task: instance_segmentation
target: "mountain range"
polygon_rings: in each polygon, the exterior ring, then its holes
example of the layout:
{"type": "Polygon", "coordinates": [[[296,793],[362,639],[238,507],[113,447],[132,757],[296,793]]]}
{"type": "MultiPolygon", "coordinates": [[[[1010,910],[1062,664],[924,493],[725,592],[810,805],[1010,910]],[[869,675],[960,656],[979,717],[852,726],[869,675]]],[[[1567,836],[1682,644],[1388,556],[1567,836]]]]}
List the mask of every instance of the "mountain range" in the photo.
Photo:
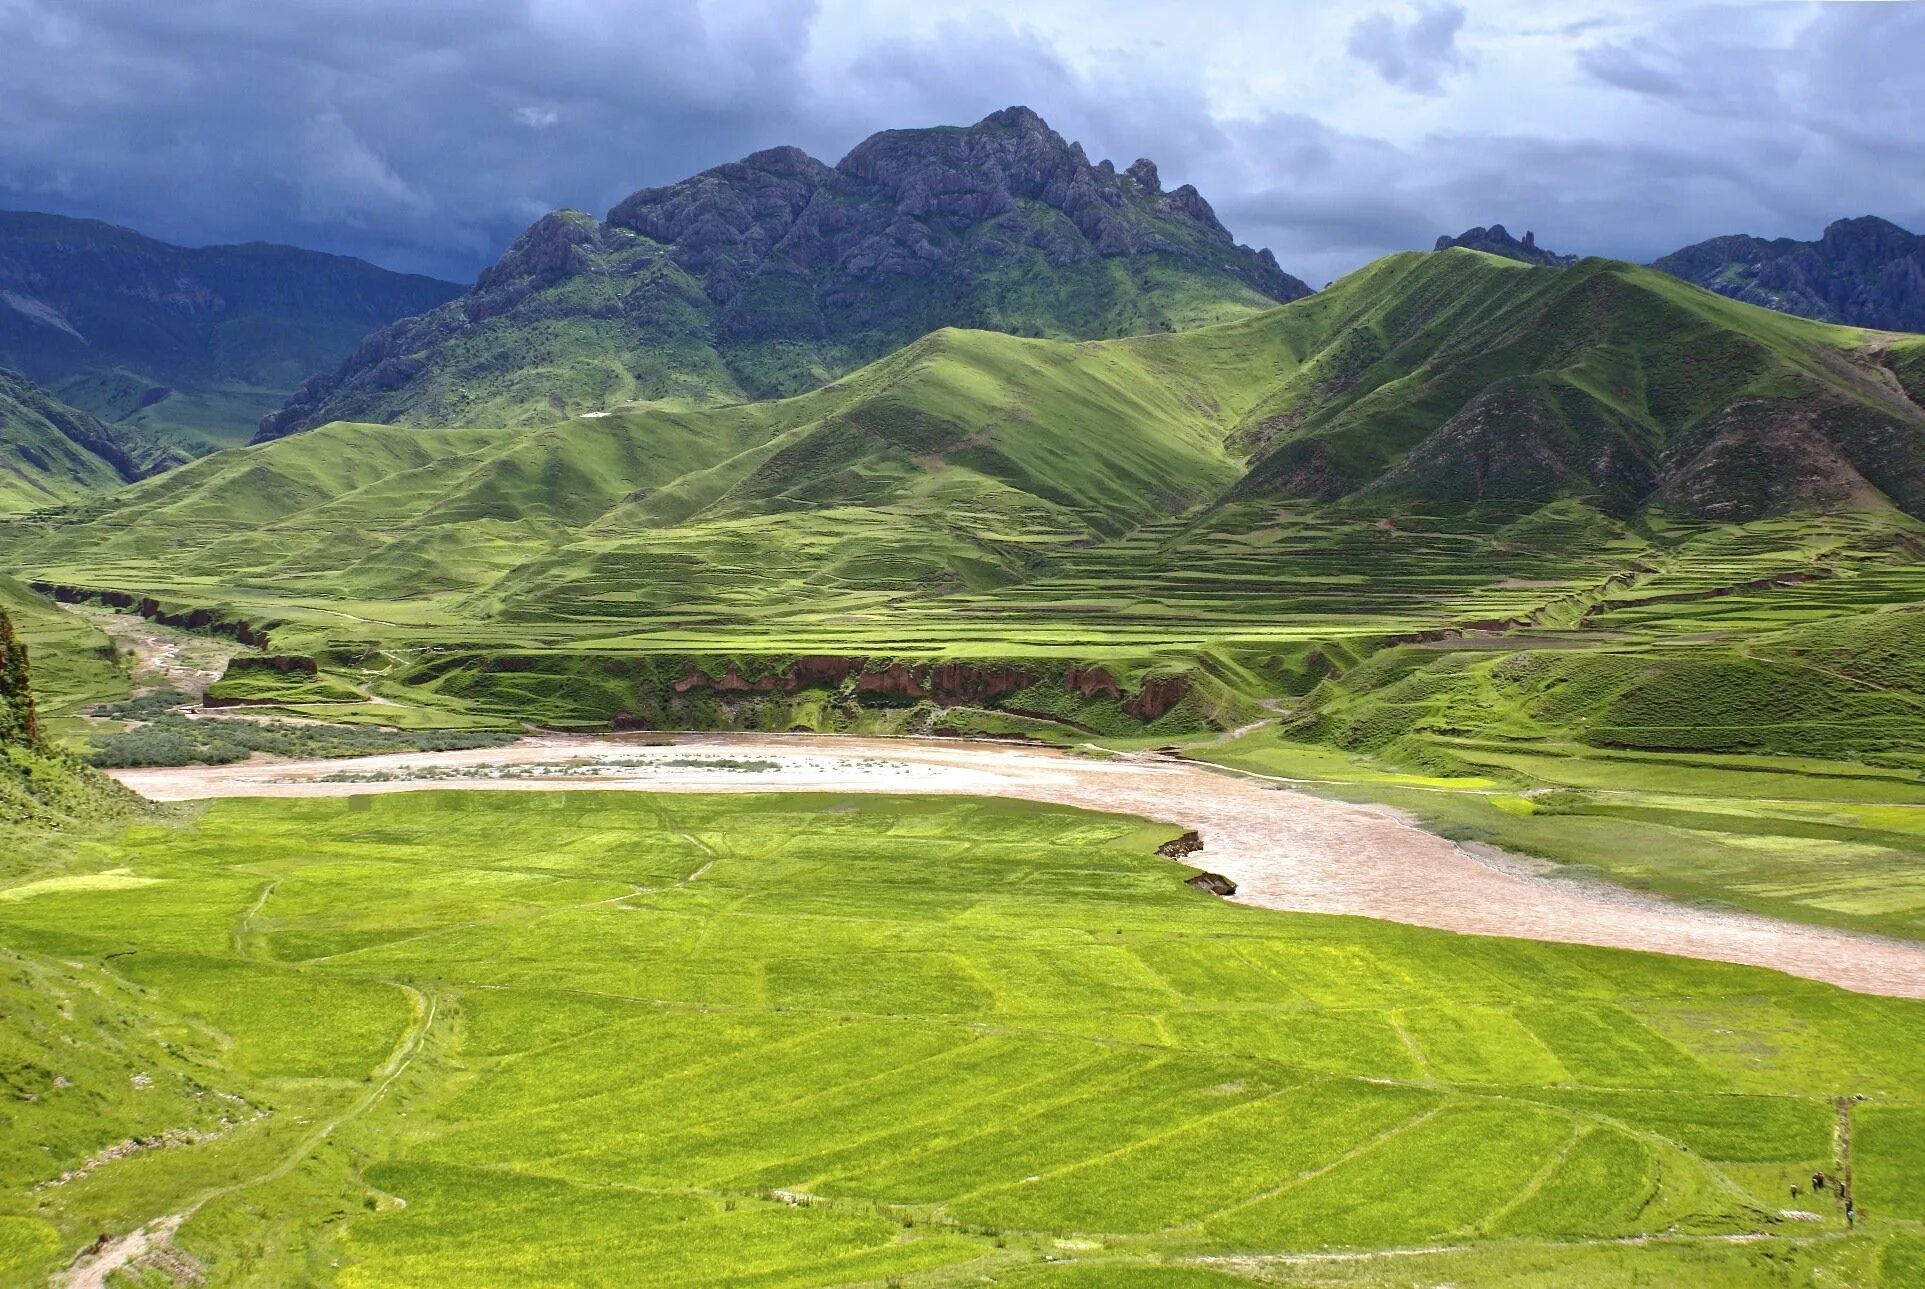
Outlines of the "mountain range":
{"type": "Polygon", "coordinates": [[[2,522],[11,566],[47,594],[103,600],[296,655],[306,686],[237,675],[221,700],[366,705],[363,718],[542,720],[555,724],[859,728],[873,704],[963,703],[1080,729],[1177,733],[1246,722],[1254,703],[1397,641],[1544,622],[1579,631],[1609,595],[1660,574],[1700,574],[1662,602],[1851,570],[1840,603],[1904,603],[1925,524],[1925,337],[1872,332],[1754,307],[1648,266],[1560,255],[1495,225],[1373,262],[1316,293],[1228,235],[1193,189],[1164,190],[1154,165],[1093,163],[1029,112],[1011,108],[971,127],[875,135],[833,168],[782,149],[625,199],[604,220],[566,211],[539,219],[467,294],[374,332],[339,369],[308,381],[251,443],[149,477],[137,440],[16,381],[14,438],[39,472],[13,495],[68,503],[2,522]]]}
{"type": "Polygon", "coordinates": [[[1179,516],[1312,504],[1349,517],[1455,514],[1490,525],[1566,500],[1613,518],[1736,521],[1839,508],[1925,519],[1925,337],[1866,347],[1858,334],[1725,301],[1650,269],[1598,259],[1555,270],[1452,249],[1390,256],[1294,304],[1212,326],[1090,343],[945,328],[819,389],[785,399],[685,410],[643,406],[527,428],[452,431],[339,423],[195,463],[107,498],[27,547],[31,564],[108,563],[172,582],[183,578],[383,599],[459,591],[464,615],[551,618],[558,610],[621,619],[642,603],[683,608],[768,593],[732,569],[867,589],[1008,584],[1044,570],[1061,543],[1101,542],[1179,516]]]}
{"type": "Polygon", "coordinates": [[[1683,248],[1654,262],[1654,267],[1722,295],[1798,316],[1855,326],[1903,332],[1925,332],[1925,239],[1883,219],[1870,216],[1834,221],[1816,241],[1768,240],[1743,235],[1718,237],[1683,248]]]}
{"type": "Polygon", "coordinates": [[[0,212],[0,365],[18,371],[63,401],[104,421],[149,429],[198,450],[242,439],[310,373],[335,363],[370,331],[397,318],[422,312],[459,293],[460,286],[424,277],[394,273],[359,260],[263,243],[184,249],[102,222],[27,212],[0,212]]]}
{"type": "MultiPolygon", "coordinates": [[[[1758,306],[1815,320],[1871,329],[1904,332],[1925,332],[1925,239],[1883,219],[1870,216],[1834,221],[1816,241],[1770,240],[1744,235],[1721,236],[1691,245],[1653,261],[1653,267],[1712,292],[1758,306]]],[[[1554,253],[1537,245],[1532,232],[1517,240],[1500,223],[1438,238],[1434,250],[1462,247],[1534,264],[1563,267],[1577,262],[1579,256],[1554,253]]]]}
{"type": "MultiPolygon", "coordinates": [[[[637,476],[638,441],[609,469],[580,467],[551,435],[502,439],[518,469],[586,475],[567,500],[521,489],[493,513],[518,524],[534,510],[581,524],[604,493],[653,522],[861,501],[959,462],[995,459],[968,472],[1050,506],[1052,529],[1112,536],[1163,512],[1271,495],[1349,506],[1536,504],[1571,496],[1619,517],[1656,508],[1706,518],[1865,503],[1921,515],[1916,348],[1775,320],[1670,282],[1693,272],[1742,299],[1762,280],[1803,284],[1772,299],[1850,313],[1905,296],[1902,267],[1919,239],[1879,220],[1840,221],[1816,244],[1715,239],[1665,258],[1660,273],[1552,252],[1498,224],[1439,239],[1431,255],[1390,255],[1314,296],[1267,253],[1236,244],[1193,187],[1165,192],[1153,162],[1098,163],[1020,106],[962,128],[885,131],[830,167],[795,149],[774,149],[623,200],[602,220],[564,210],[537,220],[467,293],[372,332],[334,372],[309,378],[258,430],[262,443],[333,421],[510,431],[563,424],[584,442],[626,426],[679,443],[637,476]],[[1116,450],[1139,430],[1161,445],[1087,493],[1009,455],[990,409],[1021,406],[1025,394],[1002,383],[1040,352],[956,338],[951,328],[1041,340],[1114,342],[1118,369],[1193,382],[1199,353],[1236,381],[1200,391],[1193,443],[1142,421],[1162,396],[1110,387],[1068,395],[1076,405],[1111,407],[1109,427],[1039,449],[1063,455],[1116,450]],[[984,404],[958,422],[971,400],[913,393],[930,368],[912,355],[982,347],[984,404]],[[1825,285],[1825,264],[1856,277],[1858,295],[1825,285]],[[906,433],[890,408],[916,406],[919,429],[906,433]],[[1757,260],[1748,278],[1730,256],[1757,260]]],[[[349,261],[261,246],[183,252],[104,225],[17,215],[0,221],[6,279],[41,294],[7,296],[14,329],[99,350],[192,332],[232,359],[238,334],[283,338],[454,290],[349,261]]],[[[55,392],[101,397],[130,371],[64,375],[52,394],[10,376],[0,387],[0,423],[13,450],[6,503],[15,510],[117,487],[176,462],[154,436],[63,404],[55,392]]],[[[1049,370],[1084,372],[1073,344],[1049,370]]],[[[1041,442],[1082,415],[1027,431],[1041,442]]]]}
{"type": "Polygon", "coordinates": [[[370,335],[339,368],[304,383],[285,408],[262,421],[263,440],[334,420],[483,425],[526,424],[637,401],[693,406],[785,396],[814,388],[944,325],[1067,339],[1110,337],[1241,317],[1309,293],[1267,253],[1236,244],[1200,194],[1187,184],[1166,192],[1153,162],[1095,163],[1027,108],[1012,107],[965,128],[894,130],[873,135],[831,167],[792,147],[767,150],[669,186],[636,191],[601,219],[569,210],[548,215],[526,230],[463,298],[370,335]]]}

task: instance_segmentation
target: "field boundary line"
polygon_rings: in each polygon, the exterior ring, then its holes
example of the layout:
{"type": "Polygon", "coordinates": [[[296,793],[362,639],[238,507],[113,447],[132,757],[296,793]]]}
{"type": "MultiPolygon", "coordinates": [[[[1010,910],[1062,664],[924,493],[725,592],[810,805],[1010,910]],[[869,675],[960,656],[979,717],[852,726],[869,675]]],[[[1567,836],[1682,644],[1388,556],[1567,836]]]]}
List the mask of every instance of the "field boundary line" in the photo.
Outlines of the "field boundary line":
{"type": "MultiPolygon", "coordinates": [[[[980,1127],[949,1139],[930,1141],[887,1162],[892,1165],[917,1160],[1032,1121],[1065,1107],[1101,1094],[1130,1079],[1169,1063],[1169,1058],[1165,1056],[1116,1072],[1093,1085],[1086,1086],[1029,1107],[1026,1112],[1004,1120],[992,1126],[980,1127]]],[[[1134,1057],[1135,1052],[1123,1048],[1123,1055],[1134,1057]]],[[[860,1172],[874,1171],[873,1165],[860,1172]]]]}
{"type": "Polygon", "coordinates": [[[1277,1186],[1201,1215],[1186,1225],[1207,1226],[1213,1220],[1263,1202],[1309,1183],[1348,1162],[1371,1152],[1393,1139],[1434,1119],[1454,1102],[1446,1100],[1365,1140],[1326,1163],[1301,1173],[1277,1186]]]}
{"type": "Polygon", "coordinates": [[[1565,1142],[1540,1168],[1512,1198],[1477,1221],[1458,1228],[1458,1233],[1469,1235],[1485,1232],[1540,1193],[1553,1175],[1578,1145],[1597,1129],[1574,1116],[1570,1134],[1565,1142]]]}
{"type": "Polygon", "coordinates": [[[602,879],[628,885],[631,889],[617,896],[556,906],[518,907],[492,916],[445,924],[413,934],[299,961],[291,965],[304,967],[333,962],[360,954],[373,952],[457,932],[523,921],[531,923],[556,914],[582,911],[623,902],[662,888],[643,887],[625,879],[602,879]]]}
{"type": "MultiPolygon", "coordinates": [[[[1266,1103],[1308,1085],[1298,1084],[1230,1105],[1187,1119],[1175,1126],[1100,1153],[1082,1158],[1038,1174],[1038,1181],[1050,1181],[1165,1142],[1217,1119],[1266,1103]]],[[[953,1197],[951,1203],[975,1198],[987,1192],[1005,1190],[1024,1183],[1001,1182],[980,1187],[953,1197]]]]}
{"type": "MultiPolygon", "coordinates": [[[[1055,1068],[1019,1083],[994,1086],[964,1100],[948,1102],[942,1109],[900,1123],[882,1132],[874,1132],[839,1145],[828,1151],[816,1151],[815,1156],[847,1149],[859,1149],[871,1143],[896,1134],[920,1130],[1004,1098],[1018,1098],[1027,1091],[1056,1079],[1070,1078],[1079,1072],[1106,1059],[1109,1054],[1092,1053],[1084,1060],[1066,1069],[1055,1068]]],[[[940,1142],[891,1157],[890,1162],[909,1159],[946,1146],[948,1142],[940,1142]]],[[[836,1174],[814,1174],[805,1180],[810,1185],[835,1178],[836,1174]]],[[[1045,1103],[1050,1107],[1075,1099],[1073,1095],[1045,1103]]],[[[1035,1116],[1033,1112],[1023,1116],[1025,1120],[1035,1116]]],[[[973,1132],[958,1140],[979,1134],[973,1132]]]]}

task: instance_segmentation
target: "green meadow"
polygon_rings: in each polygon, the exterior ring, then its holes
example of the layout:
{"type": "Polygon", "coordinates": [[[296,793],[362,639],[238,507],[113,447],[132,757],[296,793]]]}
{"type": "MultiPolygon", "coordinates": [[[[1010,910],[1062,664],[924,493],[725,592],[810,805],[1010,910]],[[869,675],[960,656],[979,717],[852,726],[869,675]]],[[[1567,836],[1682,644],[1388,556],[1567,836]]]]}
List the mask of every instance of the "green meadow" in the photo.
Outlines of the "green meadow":
{"type": "Polygon", "coordinates": [[[925,798],[414,792],[306,801],[233,800],[91,833],[10,859],[0,895],[9,1090],[0,1160],[0,1280],[35,1284],[96,1236],[187,1213],[172,1243],[205,1283],[811,1285],[1654,1284],[1915,1284],[1925,1232],[1925,1008],[1720,964],[1444,933],[1230,905],[1181,885],[1186,869],[1153,854],[1169,827],[1027,803],[925,798]],[[1835,1190],[1810,1193],[1813,1172],[1851,1177],[1859,1222],[1848,1229],[1835,1190]]]}

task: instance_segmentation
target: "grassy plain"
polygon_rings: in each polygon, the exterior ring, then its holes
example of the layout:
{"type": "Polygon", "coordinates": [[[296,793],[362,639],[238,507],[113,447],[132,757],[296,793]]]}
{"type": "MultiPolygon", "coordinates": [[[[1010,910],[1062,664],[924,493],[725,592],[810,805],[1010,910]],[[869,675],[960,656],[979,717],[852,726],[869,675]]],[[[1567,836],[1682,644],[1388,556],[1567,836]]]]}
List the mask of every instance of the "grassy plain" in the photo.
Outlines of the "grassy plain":
{"type": "Polygon", "coordinates": [[[214,1283],[621,1284],[794,1285],[1408,1283],[1414,1274],[1474,1283],[1629,1285],[1671,1274],[1705,1286],[1869,1282],[1882,1259],[1895,1286],[1925,1236],[1912,1181],[1925,1165],[1925,1008],[1720,965],[1249,909],[1191,891],[1152,849],[1167,828],[1026,803],[945,799],[410,793],[311,801],[228,801],[9,861],[0,906],[10,1047],[0,1250],[11,1282],[39,1278],[95,1235],[190,1211],[175,1240],[214,1283]],[[1835,1196],[1807,1193],[1811,1172],[1838,1172],[1838,1097],[1850,1122],[1859,1227],[1847,1231],[1835,1196]]]}

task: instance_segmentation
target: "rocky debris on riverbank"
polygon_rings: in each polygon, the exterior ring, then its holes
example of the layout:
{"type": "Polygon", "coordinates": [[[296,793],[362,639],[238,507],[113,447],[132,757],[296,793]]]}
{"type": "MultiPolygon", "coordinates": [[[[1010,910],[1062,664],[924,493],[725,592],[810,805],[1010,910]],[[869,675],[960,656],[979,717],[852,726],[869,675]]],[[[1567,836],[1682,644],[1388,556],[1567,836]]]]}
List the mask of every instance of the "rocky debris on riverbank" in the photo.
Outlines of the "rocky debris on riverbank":
{"type": "Polygon", "coordinates": [[[1158,847],[1156,853],[1160,856],[1174,860],[1179,860],[1203,849],[1203,843],[1198,833],[1192,830],[1158,847]]]}
{"type": "Polygon", "coordinates": [[[1186,885],[1212,895],[1227,897],[1235,895],[1237,888],[1236,883],[1223,875],[1209,872],[1200,872],[1184,881],[1186,885]]]}

